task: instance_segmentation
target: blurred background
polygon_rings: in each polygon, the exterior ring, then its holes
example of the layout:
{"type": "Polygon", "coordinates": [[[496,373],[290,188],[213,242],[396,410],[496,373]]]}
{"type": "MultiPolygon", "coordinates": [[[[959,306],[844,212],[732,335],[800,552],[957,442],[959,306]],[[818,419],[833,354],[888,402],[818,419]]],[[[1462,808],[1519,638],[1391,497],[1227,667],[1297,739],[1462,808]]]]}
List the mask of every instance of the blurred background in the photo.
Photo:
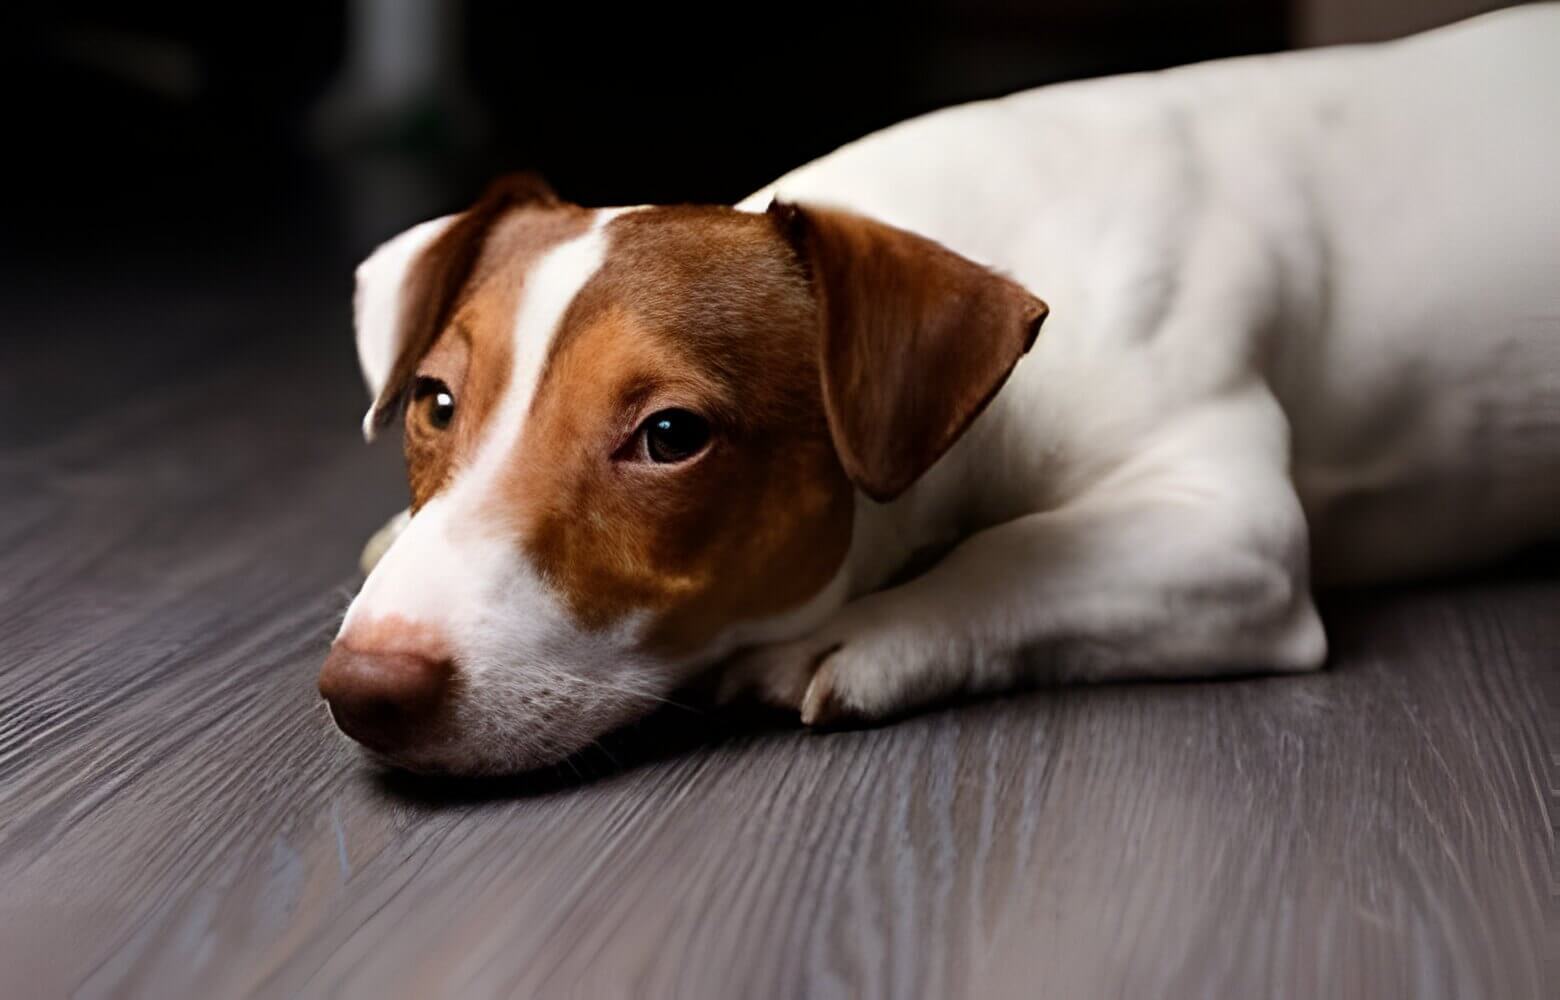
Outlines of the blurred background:
{"type": "Polygon", "coordinates": [[[260,268],[279,276],[353,257],[406,224],[463,205],[491,172],[522,167],[540,169],[566,197],[588,204],[735,200],[782,172],[876,128],[929,109],[1056,81],[1292,47],[1398,36],[1502,4],[1479,0],[920,0],[871,7],[718,5],[676,16],[656,7],[409,0],[355,0],[284,5],[64,2],[8,12],[4,46],[13,205],[5,229],[8,274],[64,268],[76,289],[88,275],[199,280],[260,268]]]}

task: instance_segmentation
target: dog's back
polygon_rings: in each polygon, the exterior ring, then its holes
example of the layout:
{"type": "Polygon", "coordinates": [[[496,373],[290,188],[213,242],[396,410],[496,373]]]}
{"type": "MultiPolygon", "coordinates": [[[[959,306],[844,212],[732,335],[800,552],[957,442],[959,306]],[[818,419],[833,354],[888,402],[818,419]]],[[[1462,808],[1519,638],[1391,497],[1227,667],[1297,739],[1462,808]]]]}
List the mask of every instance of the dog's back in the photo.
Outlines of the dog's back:
{"type": "Polygon", "coordinates": [[[1301,315],[1291,317],[1271,376],[1293,428],[1296,484],[1311,516],[1316,565],[1334,580],[1365,580],[1414,574],[1466,564],[1560,531],[1560,201],[1553,189],[1560,172],[1560,6],[1546,5],[1498,14],[1392,45],[1322,54],[1313,66],[1297,64],[1317,95],[1305,181],[1319,267],[1301,315]]]}
{"type": "Polygon", "coordinates": [[[1087,450],[1108,467],[1110,449],[1125,450],[1173,409],[1229,376],[1222,368],[1255,367],[1267,379],[1291,421],[1294,479],[1311,523],[1317,572],[1329,582],[1381,579],[1455,567],[1560,532],[1560,196],[1560,5],[1544,4],[1495,14],[1396,43],[1224,61],[1176,70],[1052,87],[926,116],[869,137],[789,175],[750,200],[754,208],[772,192],[842,205],[928,235],[1012,274],[1052,303],[1053,317],[1031,363],[1021,368],[986,422],[1047,421],[1026,430],[1036,451],[1087,450]]]}

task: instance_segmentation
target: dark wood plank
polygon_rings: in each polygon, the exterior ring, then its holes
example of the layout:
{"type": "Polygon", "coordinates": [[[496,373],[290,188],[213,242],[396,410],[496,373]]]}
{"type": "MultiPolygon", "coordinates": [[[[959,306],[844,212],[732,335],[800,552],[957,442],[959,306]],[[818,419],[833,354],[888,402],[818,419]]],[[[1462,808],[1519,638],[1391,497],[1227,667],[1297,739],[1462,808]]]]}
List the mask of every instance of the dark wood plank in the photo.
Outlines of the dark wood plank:
{"type": "MultiPolygon", "coordinates": [[[[312,679],[349,588],[357,546],[402,499],[393,448],[362,449],[354,433],[360,398],[336,290],[323,281],[283,300],[234,291],[227,308],[191,308],[172,297],[120,308],[118,325],[178,327],[147,352],[107,351],[114,371],[70,375],[82,358],[68,350],[0,356],[1,369],[59,385],[0,421],[0,996],[619,994],[698,996],[1548,996],[1555,895],[1560,578],[1553,557],[1486,577],[1328,600],[1336,663],[1319,676],[1038,692],[940,711],[877,730],[817,735],[672,710],[570,771],[495,784],[429,783],[370,771],[327,724],[312,679]]],[[[104,307],[87,304],[64,314],[76,325],[108,322],[104,307]]]]}

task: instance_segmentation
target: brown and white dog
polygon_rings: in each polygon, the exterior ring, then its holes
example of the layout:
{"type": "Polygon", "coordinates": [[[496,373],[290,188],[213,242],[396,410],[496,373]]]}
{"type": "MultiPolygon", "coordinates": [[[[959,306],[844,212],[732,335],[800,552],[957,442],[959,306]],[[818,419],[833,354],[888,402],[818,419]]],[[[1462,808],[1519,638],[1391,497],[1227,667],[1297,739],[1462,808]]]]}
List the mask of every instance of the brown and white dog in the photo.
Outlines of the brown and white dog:
{"type": "Polygon", "coordinates": [[[565,757],[719,664],[721,688],[797,709],[808,725],[883,718],[951,695],[1041,681],[1316,669],[1327,655],[1311,581],[1374,581],[1460,566],[1560,532],[1560,9],[1539,5],[1386,46],[1259,58],[1045,89],[909,121],[806,166],[739,206],[592,210],[565,203],[532,178],[502,180],[470,211],[417,226],[379,249],[358,271],[357,343],[373,397],[367,433],[403,416],[412,504],[349,610],[319,681],[339,726],[385,759],[408,768],[469,773],[521,770],[565,757]]]}

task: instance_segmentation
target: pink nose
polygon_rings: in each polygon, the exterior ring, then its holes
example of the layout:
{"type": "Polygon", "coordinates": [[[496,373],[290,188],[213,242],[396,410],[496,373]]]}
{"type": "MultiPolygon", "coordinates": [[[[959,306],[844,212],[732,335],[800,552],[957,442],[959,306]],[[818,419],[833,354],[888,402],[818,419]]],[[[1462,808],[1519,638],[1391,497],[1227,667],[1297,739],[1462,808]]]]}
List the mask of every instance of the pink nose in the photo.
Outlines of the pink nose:
{"type": "Polygon", "coordinates": [[[437,659],[414,654],[360,652],[338,643],[332,648],[321,670],[318,685],[338,725],[348,736],[373,749],[389,753],[417,741],[437,715],[445,697],[453,672],[453,665],[448,659],[437,659]]]}

